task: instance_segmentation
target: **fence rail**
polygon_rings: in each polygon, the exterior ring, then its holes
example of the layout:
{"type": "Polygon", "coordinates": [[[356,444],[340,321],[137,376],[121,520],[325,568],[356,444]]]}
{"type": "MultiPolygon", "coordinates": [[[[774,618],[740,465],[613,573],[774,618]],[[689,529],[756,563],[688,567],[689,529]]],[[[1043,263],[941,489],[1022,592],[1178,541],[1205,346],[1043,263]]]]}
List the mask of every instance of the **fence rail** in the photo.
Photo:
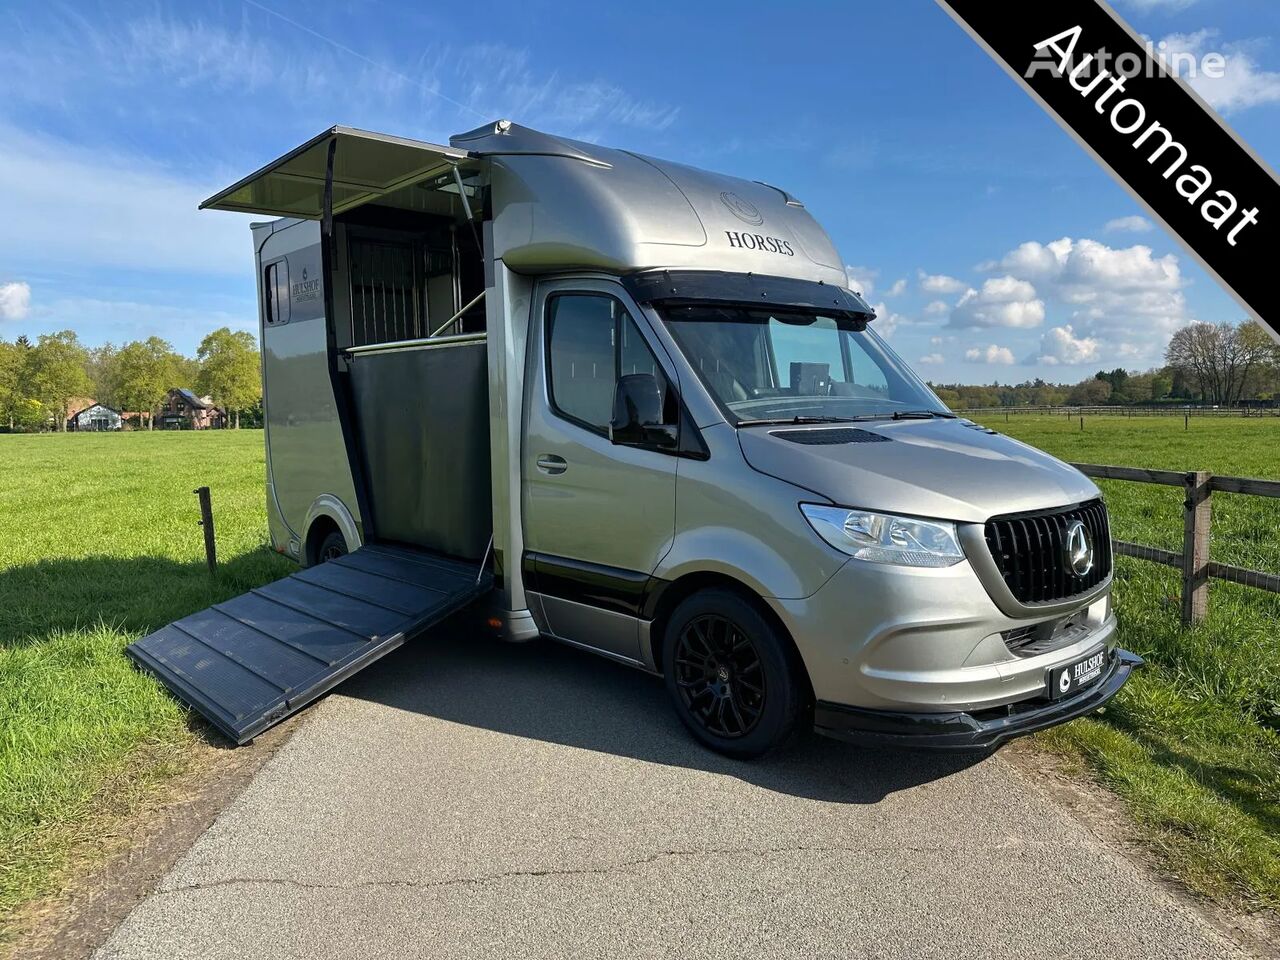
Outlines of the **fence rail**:
{"type": "Polygon", "coordinates": [[[1181,553],[1132,542],[1113,539],[1113,553],[1172,567],[1182,572],[1182,622],[1186,625],[1198,624],[1207,616],[1209,600],[1209,581],[1217,579],[1280,594],[1280,575],[1216,562],[1210,556],[1213,492],[1220,492],[1280,499],[1280,482],[1267,480],[1213,475],[1205,471],[1181,472],[1109,465],[1077,463],[1072,465],[1091,478],[1182,487],[1185,492],[1183,549],[1181,553]]]}
{"type": "Polygon", "coordinates": [[[1002,406],[961,409],[955,411],[965,417],[1022,416],[1027,415],[1076,417],[1083,416],[1103,416],[1133,418],[1146,417],[1225,418],[1280,417],[1280,407],[1269,401],[1267,405],[1219,407],[1185,406],[1172,404],[1147,406],[1107,405],[1002,406]]]}

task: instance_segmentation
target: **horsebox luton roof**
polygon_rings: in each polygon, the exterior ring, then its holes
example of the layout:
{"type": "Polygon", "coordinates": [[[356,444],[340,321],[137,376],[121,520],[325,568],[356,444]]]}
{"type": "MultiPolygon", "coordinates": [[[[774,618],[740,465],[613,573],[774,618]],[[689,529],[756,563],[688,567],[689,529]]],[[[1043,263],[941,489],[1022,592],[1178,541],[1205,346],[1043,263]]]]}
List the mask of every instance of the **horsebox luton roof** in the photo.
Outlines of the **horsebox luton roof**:
{"type": "Polygon", "coordinates": [[[326,175],[332,157],[332,210],[336,216],[369,202],[414,209],[413,199],[423,186],[455,191],[482,182],[488,186],[494,256],[519,273],[538,274],[581,268],[619,274],[654,268],[701,269],[780,276],[846,285],[843,262],[827,234],[795,197],[773,186],[611,148],[546,134],[504,120],[453,137],[447,146],[336,125],[200,204],[206,208],[312,219],[323,216],[326,175]]]}

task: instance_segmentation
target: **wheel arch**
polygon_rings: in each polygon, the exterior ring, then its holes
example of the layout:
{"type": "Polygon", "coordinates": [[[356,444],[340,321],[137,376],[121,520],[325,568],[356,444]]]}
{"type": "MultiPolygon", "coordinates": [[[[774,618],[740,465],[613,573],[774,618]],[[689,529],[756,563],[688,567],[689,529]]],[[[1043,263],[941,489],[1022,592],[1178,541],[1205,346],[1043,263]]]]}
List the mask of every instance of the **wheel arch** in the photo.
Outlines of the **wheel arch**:
{"type": "Polygon", "coordinates": [[[302,560],[304,566],[312,566],[316,561],[316,552],[327,535],[334,530],[341,533],[349,551],[353,551],[363,544],[359,527],[350,511],[340,499],[330,494],[323,494],[314,501],[308,511],[303,539],[302,560]]]}
{"type": "Polygon", "coordinates": [[[718,588],[733,592],[748,602],[773,627],[788,646],[807,688],[811,703],[814,695],[808,668],[790,631],[774,609],[744,580],[722,571],[702,570],[687,573],[668,583],[653,595],[649,631],[649,652],[655,672],[663,675],[665,667],[663,661],[665,632],[671,616],[681,602],[698,592],[718,588]]]}

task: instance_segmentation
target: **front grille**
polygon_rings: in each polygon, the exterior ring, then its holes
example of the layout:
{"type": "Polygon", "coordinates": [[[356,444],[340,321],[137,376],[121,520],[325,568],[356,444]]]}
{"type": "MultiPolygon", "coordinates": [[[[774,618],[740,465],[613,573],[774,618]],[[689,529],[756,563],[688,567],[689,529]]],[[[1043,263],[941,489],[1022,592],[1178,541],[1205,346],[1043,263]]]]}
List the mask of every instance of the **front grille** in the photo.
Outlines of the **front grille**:
{"type": "Polygon", "coordinates": [[[1084,639],[1091,631],[1090,625],[1080,612],[1064,619],[1004,631],[1001,636],[1010,652],[1021,658],[1031,658],[1073,645],[1084,639]]]}
{"type": "Polygon", "coordinates": [[[1076,506],[1058,510],[1020,514],[994,518],[988,521],[985,528],[986,542],[999,571],[1014,597],[1023,604],[1041,604],[1064,600],[1087,592],[1105,580],[1111,573],[1112,555],[1106,508],[1099,499],[1076,506]],[[1076,520],[1081,521],[1089,534],[1094,548],[1094,565],[1083,577],[1075,575],[1067,562],[1065,542],[1069,527],[1076,520]]]}

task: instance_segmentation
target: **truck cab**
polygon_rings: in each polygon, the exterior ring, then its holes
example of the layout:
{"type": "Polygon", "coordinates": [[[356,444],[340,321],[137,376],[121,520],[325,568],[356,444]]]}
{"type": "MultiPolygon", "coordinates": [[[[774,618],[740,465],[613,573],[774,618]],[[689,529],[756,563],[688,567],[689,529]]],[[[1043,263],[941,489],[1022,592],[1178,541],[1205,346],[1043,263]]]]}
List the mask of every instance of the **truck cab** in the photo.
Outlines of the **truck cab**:
{"type": "Polygon", "coordinates": [[[1116,694],[1140,660],[1116,645],[1108,516],[1097,487],[1068,464],[953,414],[876,332],[874,310],[847,284],[840,254],[802,203],[783,189],[496,122],[435,145],[336,126],[212,198],[203,206],[275,216],[252,227],[261,311],[271,543],[309,569],[369,551],[474,565],[487,578],[490,618],[512,642],[548,637],[663,677],[679,718],[702,744],[736,757],[759,757],[808,727],[845,739],[940,748],[977,749],[1096,710],[1116,694]]]}

